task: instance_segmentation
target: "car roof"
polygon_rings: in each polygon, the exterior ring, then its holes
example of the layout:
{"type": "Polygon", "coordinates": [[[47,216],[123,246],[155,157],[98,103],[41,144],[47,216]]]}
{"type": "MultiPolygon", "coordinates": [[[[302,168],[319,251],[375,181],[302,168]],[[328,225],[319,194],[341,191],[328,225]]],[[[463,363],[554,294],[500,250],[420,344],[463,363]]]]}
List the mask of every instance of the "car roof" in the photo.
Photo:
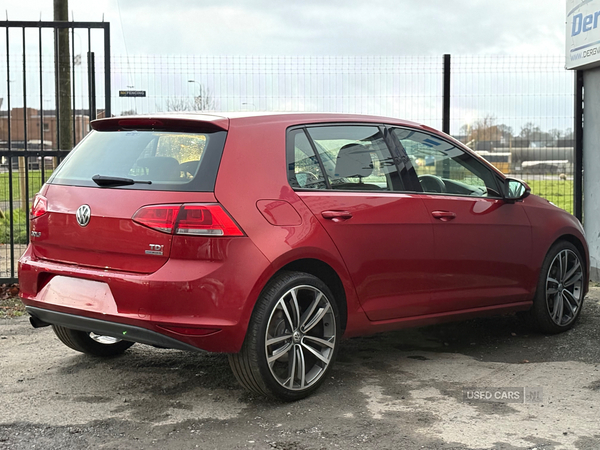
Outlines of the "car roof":
{"type": "Polygon", "coordinates": [[[216,129],[227,130],[233,125],[245,123],[268,124],[283,123],[289,126],[312,123],[331,123],[336,122],[359,123],[382,123],[401,126],[407,126],[437,131],[429,127],[413,122],[389,117],[355,114],[330,113],[294,112],[258,112],[254,111],[242,112],[189,112],[171,112],[115,117],[99,119],[91,122],[92,129],[103,131],[141,127],[145,128],[149,127],[156,128],[161,124],[167,127],[175,126],[187,128],[196,128],[201,124],[216,129]]]}

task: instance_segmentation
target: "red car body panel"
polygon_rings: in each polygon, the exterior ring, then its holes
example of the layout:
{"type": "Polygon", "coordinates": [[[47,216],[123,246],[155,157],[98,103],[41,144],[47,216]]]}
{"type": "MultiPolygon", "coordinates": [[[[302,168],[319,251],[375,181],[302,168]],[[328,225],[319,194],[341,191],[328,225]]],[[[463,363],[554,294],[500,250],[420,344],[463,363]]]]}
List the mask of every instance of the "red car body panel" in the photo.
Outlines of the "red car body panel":
{"type": "MultiPolygon", "coordinates": [[[[238,351],[244,338],[249,317],[245,305],[249,298],[257,298],[266,281],[261,277],[269,263],[248,238],[233,238],[229,240],[222,240],[215,246],[211,260],[198,260],[181,251],[178,259],[170,258],[168,262],[152,274],[137,274],[81,267],[36,259],[30,246],[20,260],[20,275],[21,297],[25,305],[43,308],[65,313],[80,314],[93,318],[137,326],[160,332],[190,345],[210,351],[229,352],[238,351]],[[82,298],[80,308],[75,308],[73,302],[46,295],[42,291],[58,276],[69,277],[74,281],[73,292],[78,286],[76,280],[88,280],[105,283],[109,286],[112,299],[103,303],[101,308],[90,308],[82,298]],[[234,271],[224,263],[229,252],[233,252],[253,263],[243,267],[244,276],[234,271]],[[167,330],[174,327],[198,329],[198,335],[181,335],[167,330]],[[206,329],[219,330],[208,336],[201,335],[206,329]]],[[[186,246],[183,242],[177,246],[186,246]]]]}
{"type": "Polygon", "coordinates": [[[428,131],[450,141],[450,137],[411,122],[379,117],[326,114],[201,115],[181,114],[142,117],[104,119],[93,123],[96,130],[113,130],[126,125],[139,127],[168,126],[184,132],[206,127],[228,131],[213,192],[144,191],[45,185],[40,193],[48,198],[48,213],[32,221],[32,230],[38,233],[19,262],[21,297],[26,306],[145,328],[206,351],[237,352],[241,348],[256,301],[271,278],[279,271],[295,264],[325,264],[335,273],[343,289],[345,336],[353,336],[413,325],[420,325],[486,313],[526,309],[531,306],[542,261],[553,242],[566,237],[577,243],[585,259],[589,258],[583,230],[576,219],[533,194],[518,203],[497,199],[409,193],[364,193],[336,191],[293,191],[288,181],[286,167],[286,131],[290,126],[329,123],[369,123],[395,125],[428,131]],[[139,208],[149,205],[218,202],[240,227],[244,237],[207,237],[163,234],[130,220],[139,208]],[[90,205],[93,217],[88,227],[82,228],[75,221],[75,210],[84,203],[90,205]],[[328,210],[351,214],[349,220],[333,220],[321,214],[328,210]],[[164,255],[146,255],[149,244],[164,245],[164,255]],[[442,220],[433,213],[454,212],[453,220],[442,220]]]}
{"type": "Polygon", "coordinates": [[[370,320],[379,320],[415,316],[437,312],[431,300],[431,288],[427,273],[432,266],[435,258],[432,225],[420,197],[408,194],[369,194],[350,192],[301,192],[300,196],[337,245],[354,281],[360,301],[370,320]],[[351,213],[351,219],[339,221],[324,218],[322,211],[341,210],[351,213]]]}
{"type": "Polygon", "coordinates": [[[422,199],[425,204],[433,223],[434,235],[435,261],[430,271],[432,285],[437,312],[442,312],[481,307],[529,300],[537,280],[532,273],[532,235],[529,221],[521,203],[510,204],[498,199],[422,195],[422,199]],[[451,213],[453,219],[436,218],[434,214],[441,211],[451,213]]]}

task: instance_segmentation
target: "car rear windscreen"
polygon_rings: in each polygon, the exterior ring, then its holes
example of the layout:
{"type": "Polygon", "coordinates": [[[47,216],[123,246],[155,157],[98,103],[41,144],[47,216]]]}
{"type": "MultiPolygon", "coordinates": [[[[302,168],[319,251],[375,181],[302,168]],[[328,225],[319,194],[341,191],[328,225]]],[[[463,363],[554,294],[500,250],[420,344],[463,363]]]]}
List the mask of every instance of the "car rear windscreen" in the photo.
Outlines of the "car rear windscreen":
{"type": "Polygon", "coordinates": [[[164,190],[169,191],[201,191],[208,192],[213,190],[226,136],[226,131],[209,132],[139,131],[92,131],[68,156],[47,181],[52,184],[93,187],[99,187],[93,178],[101,177],[105,180],[118,179],[127,180],[130,184],[117,183],[103,185],[123,189],[164,190]]]}

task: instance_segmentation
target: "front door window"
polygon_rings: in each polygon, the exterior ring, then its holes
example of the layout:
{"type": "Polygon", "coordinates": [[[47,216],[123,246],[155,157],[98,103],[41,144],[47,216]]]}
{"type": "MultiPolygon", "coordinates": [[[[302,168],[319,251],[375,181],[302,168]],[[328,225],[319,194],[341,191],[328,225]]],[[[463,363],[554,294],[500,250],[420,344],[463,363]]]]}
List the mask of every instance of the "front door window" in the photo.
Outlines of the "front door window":
{"type": "Polygon", "coordinates": [[[471,155],[450,143],[430,134],[408,129],[394,128],[393,133],[399,141],[410,159],[418,177],[422,190],[427,193],[482,197],[501,197],[495,175],[479,161],[471,155]]]}

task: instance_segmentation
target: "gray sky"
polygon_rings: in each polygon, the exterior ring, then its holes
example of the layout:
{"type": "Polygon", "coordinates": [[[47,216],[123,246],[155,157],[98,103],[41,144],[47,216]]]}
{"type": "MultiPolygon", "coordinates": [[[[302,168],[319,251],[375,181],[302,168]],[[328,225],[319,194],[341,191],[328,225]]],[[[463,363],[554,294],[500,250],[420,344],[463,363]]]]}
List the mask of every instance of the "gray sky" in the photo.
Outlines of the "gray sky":
{"type": "MultiPolygon", "coordinates": [[[[69,0],[69,17],[77,21],[106,21],[111,23],[113,108],[115,113],[132,110],[142,113],[164,110],[168,100],[190,101],[204,85],[214,99],[214,109],[241,110],[328,111],[389,115],[441,127],[441,54],[453,54],[452,131],[457,132],[460,126],[490,114],[517,131],[523,123],[533,121],[544,129],[571,127],[572,118],[572,73],[563,70],[565,0],[370,0],[177,0],[154,2],[146,0],[69,0]],[[146,98],[114,98],[118,90],[136,89],[148,92],[146,98]]],[[[10,20],[52,20],[52,0],[9,0],[5,7],[10,20]]],[[[20,30],[12,30],[11,41],[13,106],[19,105],[23,84],[14,68],[21,65],[20,30]]],[[[37,30],[28,30],[27,46],[31,59],[27,89],[31,104],[36,104],[37,30]]],[[[87,108],[87,80],[84,65],[75,67],[76,107],[87,108]]],[[[51,75],[44,80],[44,107],[52,108],[54,83],[51,75]]],[[[84,53],[88,43],[84,30],[75,32],[74,54],[84,53]]],[[[52,67],[52,38],[47,33],[44,53],[51,56],[45,67],[52,67]]],[[[97,75],[97,94],[101,100],[104,87],[97,75]]],[[[96,58],[101,61],[102,47],[95,46],[96,58]]],[[[0,97],[6,97],[4,84],[0,82],[0,97]]],[[[5,48],[5,38],[0,35],[0,48],[5,48]]],[[[91,39],[100,43],[101,33],[91,39]]],[[[0,62],[0,79],[5,75],[0,62]]]]}
{"type": "MultiPolygon", "coordinates": [[[[267,0],[174,0],[161,2],[144,0],[69,0],[69,9],[76,21],[111,21],[113,54],[118,55],[131,55],[149,54],[260,55],[437,55],[445,53],[470,55],[489,54],[563,54],[564,47],[565,0],[425,0],[421,1],[409,0],[307,0],[301,1],[267,0]]],[[[5,7],[9,20],[52,20],[52,0],[8,0],[5,7]]]]}

